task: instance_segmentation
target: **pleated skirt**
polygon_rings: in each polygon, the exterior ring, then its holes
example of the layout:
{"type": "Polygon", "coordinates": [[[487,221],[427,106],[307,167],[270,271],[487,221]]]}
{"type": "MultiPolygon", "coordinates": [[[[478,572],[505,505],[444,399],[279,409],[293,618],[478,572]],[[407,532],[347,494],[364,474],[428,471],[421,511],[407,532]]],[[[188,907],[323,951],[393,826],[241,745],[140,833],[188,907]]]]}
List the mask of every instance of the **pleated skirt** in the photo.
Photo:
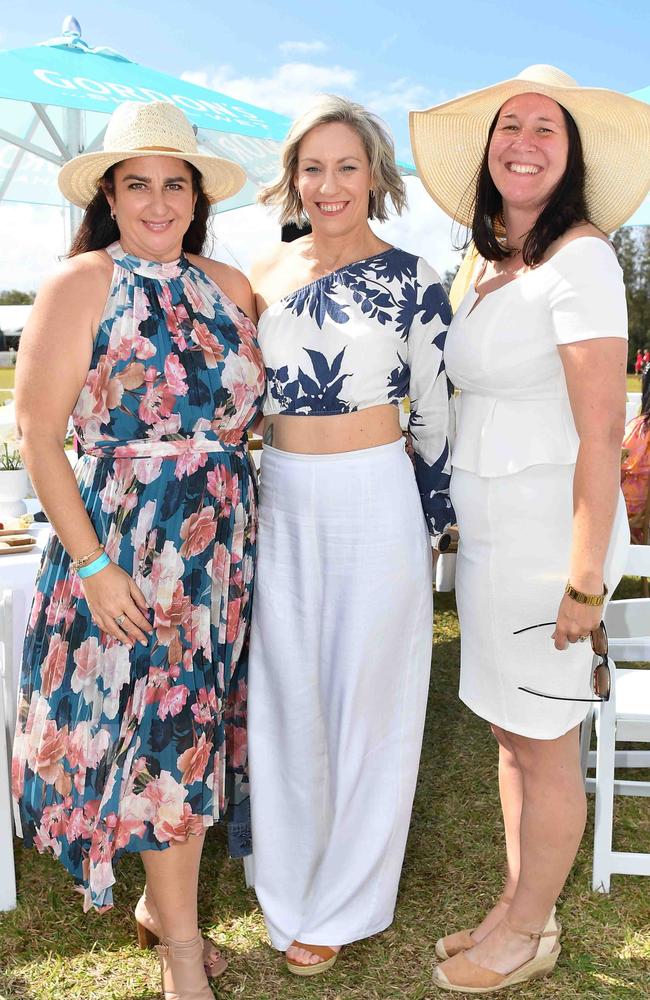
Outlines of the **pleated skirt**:
{"type": "Polygon", "coordinates": [[[249,753],[253,838],[253,879],[273,945],[284,950],[294,939],[335,946],[379,932],[392,922],[418,769],[430,669],[432,633],[431,550],[412,467],[401,440],[385,446],[337,455],[299,455],[265,448],[262,458],[258,555],[249,664],[249,753]]]}
{"type": "MultiPolygon", "coordinates": [[[[590,706],[584,702],[546,699],[520,690],[521,686],[566,699],[592,698],[591,679],[593,656],[589,642],[570,644],[566,650],[557,651],[551,638],[554,624],[515,634],[517,630],[542,623],[554,623],[570,570],[573,523],[573,491],[574,465],[537,465],[508,476],[487,478],[455,468],[451,479],[451,495],[461,532],[456,574],[456,593],[461,632],[460,699],[479,716],[508,731],[534,739],[556,739],[582,722],[590,706]]],[[[624,500],[620,495],[605,566],[605,582],[611,596],[623,573],[629,537],[624,500]]]]}

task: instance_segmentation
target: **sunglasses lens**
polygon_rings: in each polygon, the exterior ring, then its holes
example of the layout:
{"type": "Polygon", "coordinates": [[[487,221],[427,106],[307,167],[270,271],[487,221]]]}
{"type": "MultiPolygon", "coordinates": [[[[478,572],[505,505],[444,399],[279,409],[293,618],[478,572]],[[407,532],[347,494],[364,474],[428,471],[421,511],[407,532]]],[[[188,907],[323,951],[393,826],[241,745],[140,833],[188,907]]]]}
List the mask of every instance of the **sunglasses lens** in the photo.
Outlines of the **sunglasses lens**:
{"type": "Polygon", "coordinates": [[[601,663],[595,668],[594,675],[594,692],[597,696],[606,700],[609,698],[610,690],[610,673],[609,668],[605,663],[601,663]]]}
{"type": "Polygon", "coordinates": [[[598,655],[605,656],[608,651],[608,644],[607,635],[604,627],[601,623],[591,634],[591,643],[593,651],[598,655]]]}

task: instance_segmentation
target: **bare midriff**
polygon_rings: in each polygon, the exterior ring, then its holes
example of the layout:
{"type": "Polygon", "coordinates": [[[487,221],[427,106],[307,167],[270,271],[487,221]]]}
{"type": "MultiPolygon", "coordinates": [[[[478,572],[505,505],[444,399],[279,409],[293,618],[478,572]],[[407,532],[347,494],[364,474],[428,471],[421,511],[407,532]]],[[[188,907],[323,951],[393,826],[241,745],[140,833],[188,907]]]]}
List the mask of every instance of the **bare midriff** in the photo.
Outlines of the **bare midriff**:
{"type": "Polygon", "coordinates": [[[398,407],[390,404],[382,404],[351,413],[322,416],[279,414],[266,417],[264,421],[264,443],[282,451],[306,454],[334,454],[376,447],[394,442],[401,437],[398,407]]]}

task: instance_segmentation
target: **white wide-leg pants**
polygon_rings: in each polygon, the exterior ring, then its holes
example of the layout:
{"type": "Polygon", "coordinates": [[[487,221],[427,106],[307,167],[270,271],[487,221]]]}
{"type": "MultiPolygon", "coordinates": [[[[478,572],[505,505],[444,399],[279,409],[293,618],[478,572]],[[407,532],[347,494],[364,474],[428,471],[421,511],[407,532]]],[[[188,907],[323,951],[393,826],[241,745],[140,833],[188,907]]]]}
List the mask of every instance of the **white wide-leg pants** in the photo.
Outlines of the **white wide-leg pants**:
{"type": "Polygon", "coordinates": [[[429,680],[432,633],[431,549],[411,463],[401,442],[350,453],[311,456],[263,449],[258,547],[249,666],[249,742],[253,836],[252,877],[274,947],[285,950],[293,940],[324,945],[342,945],[383,930],[392,922],[417,776],[429,680]]]}

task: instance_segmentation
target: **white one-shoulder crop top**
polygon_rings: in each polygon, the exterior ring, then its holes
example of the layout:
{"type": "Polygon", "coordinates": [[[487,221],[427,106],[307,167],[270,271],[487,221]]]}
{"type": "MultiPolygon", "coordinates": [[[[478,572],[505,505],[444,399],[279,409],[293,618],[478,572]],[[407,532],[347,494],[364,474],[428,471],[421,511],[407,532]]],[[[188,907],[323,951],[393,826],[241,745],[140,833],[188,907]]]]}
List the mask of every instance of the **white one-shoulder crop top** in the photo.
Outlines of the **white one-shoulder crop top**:
{"type": "Polygon", "coordinates": [[[445,347],[445,363],[450,380],[461,391],[452,461],[453,466],[488,478],[510,474],[537,464],[575,464],[579,444],[558,346],[598,338],[627,338],[627,311],[622,272],[611,246],[598,237],[579,237],[563,245],[550,259],[486,295],[479,303],[473,285],[462,300],[450,326],[445,347]]]}
{"type": "Polygon", "coordinates": [[[407,396],[411,402],[409,427],[414,447],[416,477],[429,530],[434,535],[455,521],[448,494],[450,471],[448,430],[450,388],[443,364],[443,344],[451,314],[448,298],[435,271],[421,258],[392,247],[373,256],[341,268],[283,297],[263,311],[258,324],[258,338],[263,354],[268,379],[263,414],[326,415],[349,413],[385,403],[397,405],[407,396]]]}

